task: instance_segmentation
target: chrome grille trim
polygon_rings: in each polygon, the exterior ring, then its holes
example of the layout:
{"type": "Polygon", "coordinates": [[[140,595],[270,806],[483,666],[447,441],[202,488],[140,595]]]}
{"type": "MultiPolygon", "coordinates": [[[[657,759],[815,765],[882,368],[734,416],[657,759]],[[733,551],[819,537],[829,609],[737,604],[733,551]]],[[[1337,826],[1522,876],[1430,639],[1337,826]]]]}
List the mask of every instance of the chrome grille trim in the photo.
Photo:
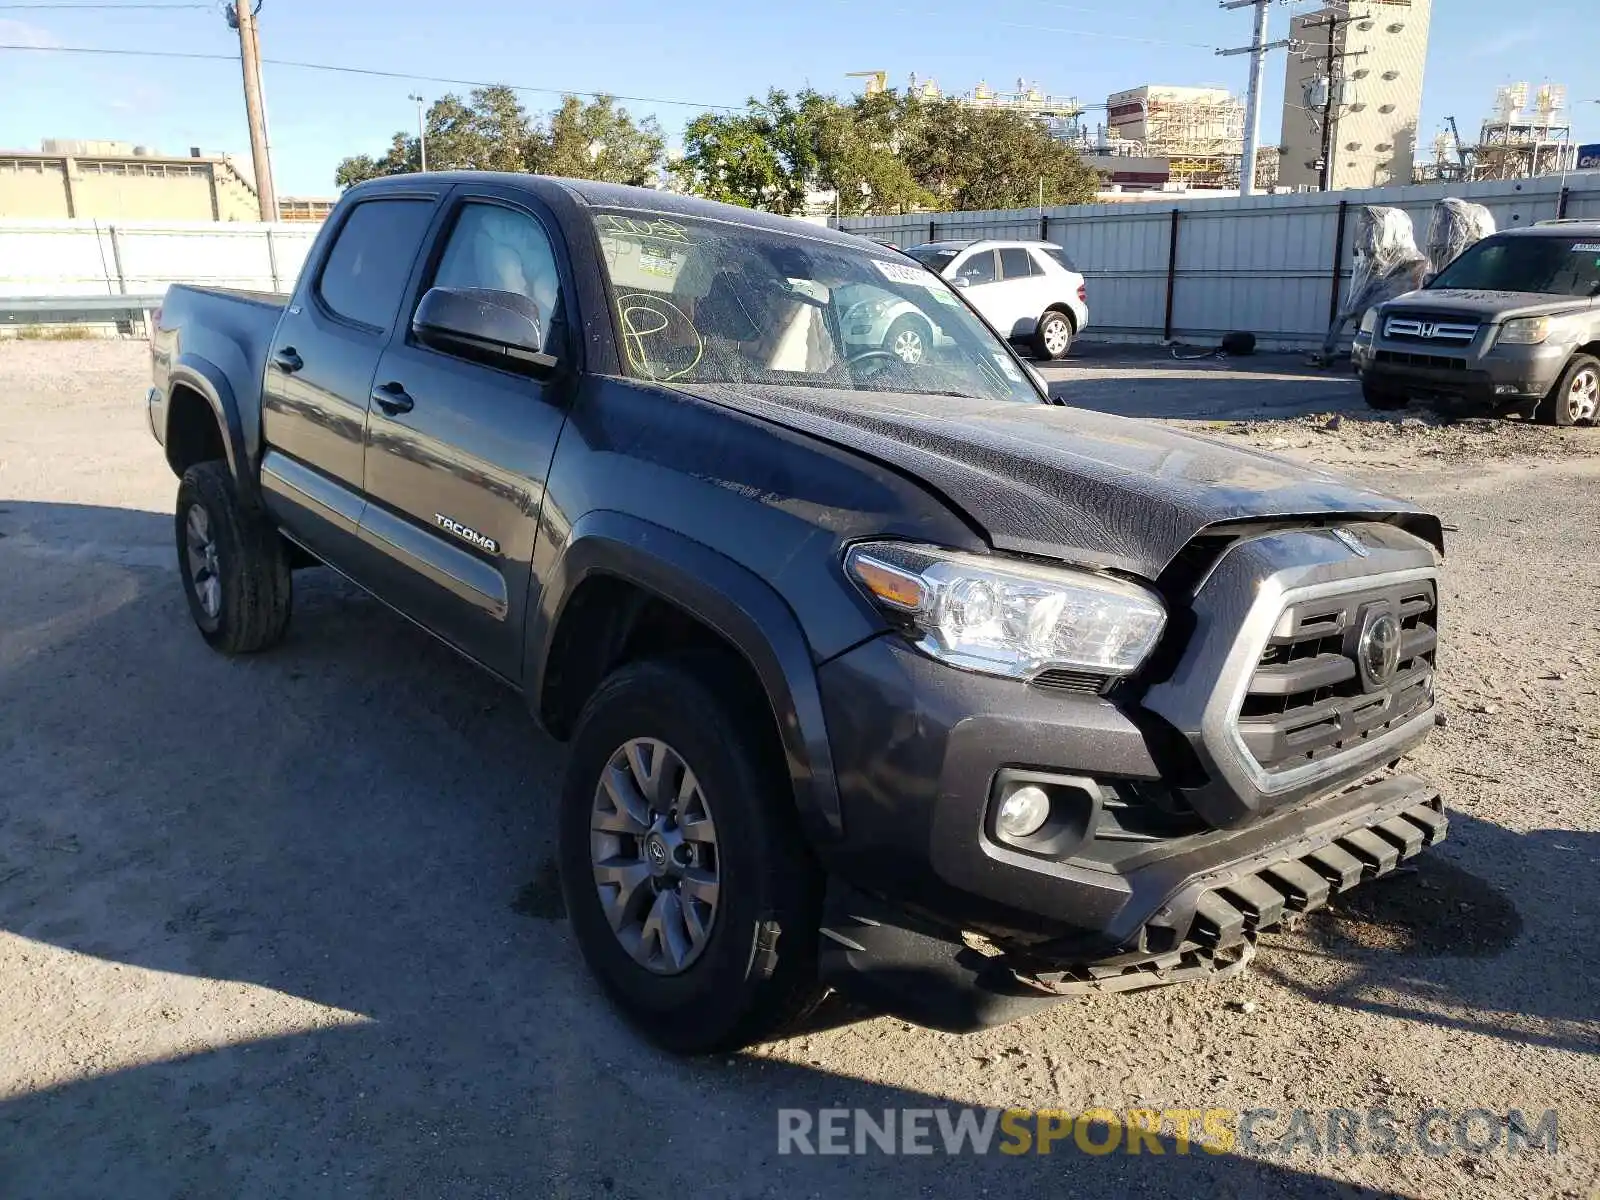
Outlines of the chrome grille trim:
{"type": "Polygon", "coordinates": [[[1480,325],[1448,321],[1436,321],[1420,318],[1392,316],[1386,319],[1384,327],[1384,337],[1402,340],[1454,342],[1463,346],[1475,339],[1480,329],[1480,325]]]}

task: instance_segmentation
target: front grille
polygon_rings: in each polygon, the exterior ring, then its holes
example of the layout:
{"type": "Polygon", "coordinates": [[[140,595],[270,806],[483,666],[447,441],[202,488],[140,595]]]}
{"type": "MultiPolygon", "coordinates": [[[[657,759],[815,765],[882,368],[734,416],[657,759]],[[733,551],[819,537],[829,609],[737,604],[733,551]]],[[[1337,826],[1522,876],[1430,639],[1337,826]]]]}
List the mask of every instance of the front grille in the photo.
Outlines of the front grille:
{"type": "Polygon", "coordinates": [[[1400,725],[1431,704],[1437,635],[1436,590],[1430,579],[1291,604],[1282,612],[1256,665],[1235,722],[1245,752],[1264,770],[1296,767],[1349,750],[1400,725]],[[1363,635],[1387,613],[1400,625],[1398,659],[1390,675],[1361,664],[1363,635]]]}
{"type": "Polygon", "coordinates": [[[1411,315],[1395,314],[1385,320],[1384,337],[1390,341],[1448,343],[1465,347],[1474,340],[1479,330],[1479,322],[1471,318],[1459,318],[1446,315],[1424,314],[1411,315]]]}
{"type": "Polygon", "coordinates": [[[1379,362],[1444,370],[1463,371],[1467,369],[1467,363],[1465,359],[1441,355],[1380,350],[1376,352],[1375,359],[1379,362]]]}

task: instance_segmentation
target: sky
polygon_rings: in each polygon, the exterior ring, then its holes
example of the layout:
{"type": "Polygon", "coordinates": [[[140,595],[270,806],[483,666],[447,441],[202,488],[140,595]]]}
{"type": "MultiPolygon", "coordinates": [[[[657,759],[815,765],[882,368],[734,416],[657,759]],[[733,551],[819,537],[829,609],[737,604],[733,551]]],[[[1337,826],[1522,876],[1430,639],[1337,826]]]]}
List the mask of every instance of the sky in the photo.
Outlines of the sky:
{"type": "MultiPolygon", "coordinates": [[[[530,112],[553,108],[562,89],[646,97],[625,104],[638,115],[653,114],[673,139],[689,118],[711,105],[736,105],[772,86],[848,93],[861,87],[847,72],[884,69],[899,87],[912,71],[958,93],[980,81],[1010,89],[1018,78],[1095,105],[1112,92],[1148,83],[1221,85],[1244,94],[1248,57],[1216,57],[1215,48],[1249,43],[1250,10],[1222,11],[1215,0],[1089,0],[1076,4],[1029,0],[790,0],[778,6],[738,0],[613,0],[589,4],[506,3],[502,0],[264,0],[259,19],[276,186],[281,195],[331,195],[335,165],[348,154],[383,152],[395,130],[415,128],[414,91],[429,99],[468,87],[428,80],[432,77],[550,89],[521,93],[530,112]],[[272,58],[392,71],[401,78],[374,78],[274,64],[272,58]]],[[[0,50],[0,148],[27,149],[50,137],[121,140],[183,154],[191,146],[249,157],[238,61],[0,50]]],[[[1496,85],[1522,80],[1567,83],[1574,101],[1600,99],[1600,60],[1593,52],[1593,0],[1540,0],[1517,9],[1498,0],[1436,0],[1418,145],[1426,151],[1446,115],[1455,115],[1469,141],[1490,107],[1496,85]]],[[[85,0],[0,1],[0,44],[237,55],[237,41],[217,2],[160,10],[112,0],[92,10],[63,8],[85,0]]],[[[1268,58],[1262,142],[1276,143],[1281,115],[1284,51],[1268,58]]],[[[1600,143],[1600,102],[1574,104],[1575,141],[1600,143]]],[[[1273,5],[1273,36],[1286,35],[1290,14],[1317,6],[1304,2],[1273,5]]]]}

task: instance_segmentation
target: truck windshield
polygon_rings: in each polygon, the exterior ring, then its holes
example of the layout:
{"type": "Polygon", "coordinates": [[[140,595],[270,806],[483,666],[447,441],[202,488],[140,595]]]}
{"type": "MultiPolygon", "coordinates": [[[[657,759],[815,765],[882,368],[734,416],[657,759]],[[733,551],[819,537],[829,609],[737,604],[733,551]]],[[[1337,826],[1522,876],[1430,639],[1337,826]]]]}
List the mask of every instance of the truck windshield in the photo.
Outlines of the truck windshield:
{"type": "Polygon", "coordinates": [[[842,389],[952,395],[1039,404],[1041,397],[1012,355],[940,278],[891,252],[863,241],[860,248],[733,223],[632,210],[596,211],[594,221],[621,335],[623,370],[635,377],[661,382],[785,384],[842,389]]]}
{"type": "Polygon", "coordinates": [[[1446,267],[1428,287],[1432,289],[1488,290],[1584,297],[1600,296],[1600,237],[1523,236],[1486,239],[1468,250],[1446,267]]]}

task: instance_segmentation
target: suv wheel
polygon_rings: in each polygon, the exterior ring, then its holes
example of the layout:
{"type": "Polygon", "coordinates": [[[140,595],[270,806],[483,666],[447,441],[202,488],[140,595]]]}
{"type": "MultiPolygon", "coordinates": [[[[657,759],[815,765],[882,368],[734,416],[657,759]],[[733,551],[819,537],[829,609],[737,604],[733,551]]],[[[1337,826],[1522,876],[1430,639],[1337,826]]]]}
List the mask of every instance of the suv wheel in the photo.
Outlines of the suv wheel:
{"type": "Polygon", "coordinates": [[[184,473],[178,491],[175,528],[180,574],[191,614],[204,639],[213,647],[227,654],[252,653],[280,642],[287,629],[292,605],[291,576],[283,542],[264,515],[241,504],[227,466],[217,460],[194,465],[184,473]]]}
{"type": "Polygon", "coordinates": [[[1066,356],[1071,346],[1073,338],[1072,324],[1066,316],[1058,311],[1050,309],[1040,317],[1032,341],[1032,349],[1037,358],[1050,361],[1058,360],[1066,356]]]}
{"type": "Polygon", "coordinates": [[[566,907],[583,957],[611,1000],[648,1038],[667,1049],[688,1054],[735,1048],[770,1036],[812,1006],[822,993],[815,976],[821,883],[798,828],[788,776],[762,700],[746,700],[733,672],[712,655],[630,663],[609,677],[588,702],[576,725],[561,803],[558,856],[566,907]]]}
{"type": "Polygon", "coordinates": [[[1361,383],[1363,399],[1370,408],[1380,411],[1395,411],[1405,408],[1409,402],[1409,396],[1405,393],[1383,388],[1363,376],[1361,383]]]}
{"type": "Polygon", "coordinates": [[[1574,356],[1538,411],[1539,417],[1548,423],[1560,426],[1570,426],[1581,423],[1600,424],[1600,360],[1590,355],[1580,354],[1574,356]]]}
{"type": "Polygon", "coordinates": [[[932,349],[931,331],[925,323],[914,317],[904,316],[896,320],[887,332],[884,341],[883,348],[891,352],[906,365],[920,365],[928,356],[932,349]]]}

